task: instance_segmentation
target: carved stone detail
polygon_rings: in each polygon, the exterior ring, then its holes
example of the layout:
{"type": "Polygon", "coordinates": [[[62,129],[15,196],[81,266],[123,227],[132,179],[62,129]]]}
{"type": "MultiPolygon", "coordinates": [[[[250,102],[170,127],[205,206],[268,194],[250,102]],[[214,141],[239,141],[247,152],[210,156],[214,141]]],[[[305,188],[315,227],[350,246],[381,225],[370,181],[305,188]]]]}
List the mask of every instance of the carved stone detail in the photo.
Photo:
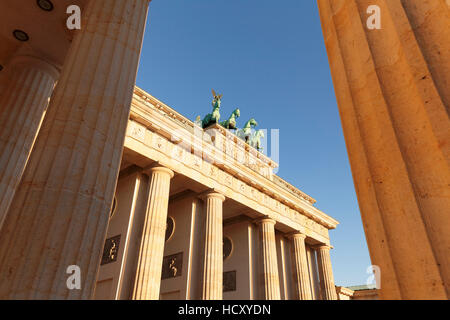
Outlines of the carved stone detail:
{"type": "Polygon", "coordinates": [[[162,274],[161,278],[162,280],[167,279],[178,277],[182,275],[183,255],[182,251],[179,253],[167,256],[163,258],[162,274]]]}
{"type": "MultiPolygon", "coordinates": [[[[272,218],[281,217],[285,217],[291,221],[304,227],[309,230],[309,235],[313,232],[323,237],[321,240],[328,239],[328,229],[317,222],[305,216],[304,212],[300,212],[280,202],[280,198],[274,199],[269,193],[267,188],[262,188],[262,192],[256,188],[257,184],[250,185],[246,182],[242,181],[243,176],[239,174],[234,176],[227,172],[229,168],[221,162],[220,168],[216,165],[209,162],[213,159],[206,159],[205,156],[206,151],[201,152],[194,150],[194,154],[168,140],[160,135],[147,130],[148,134],[152,134],[151,142],[150,146],[154,149],[165,154],[171,158],[174,162],[181,163],[199,172],[205,176],[212,178],[220,184],[227,187],[240,194],[270,209],[272,218]]],[[[247,152],[242,154],[247,164],[252,162],[256,163],[254,154],[247,152]]],[[[140,142],[142,138],[141,130],[129,130],[129,135],[135,138],[132,132],[140,134],[140,142]]],[[[138,128],[131,124],[130,124],[130,128],[138,128]]],[[[300,200],[300,190],[298,195],[300,200]]],[[[129,121],[133,123],[136,121],[129,121]]]]}
{"type": "Polygon", "coordinates": [[[118,235],[113,237],[106,239],[102,257],[101,264],[102,265],[108,264],[117,261],[118,254],[121,235],[118,235]]]}

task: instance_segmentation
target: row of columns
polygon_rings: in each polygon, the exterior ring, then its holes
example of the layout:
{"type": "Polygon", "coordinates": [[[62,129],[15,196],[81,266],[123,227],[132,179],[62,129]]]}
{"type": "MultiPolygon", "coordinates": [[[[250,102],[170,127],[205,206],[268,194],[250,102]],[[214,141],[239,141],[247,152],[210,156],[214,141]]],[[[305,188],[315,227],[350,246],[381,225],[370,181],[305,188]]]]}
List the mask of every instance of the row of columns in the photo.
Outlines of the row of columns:
{"type": "MultiPolygon", "coordinates": [[[[170,180],[174,175],[173,171],[164,167],[156,166],[147,170],[150,178],[148,193],[148,200],[141,241],[132,298],[139,300],[155,300],[159,299],[166,224],[170,190],[170,180]]],[[[202,289],[201,296],[203,300],[222,300],[223,287],[223,204],[225,197],[217,192],[211,191],[199,196],[205,200],[206,207],[205,226],[204,249],[202,271],[202,289]]],[[[264,218],[256,221],[259,226],[260,244],[262,292],[262,298],[266,300],[280,300],[280,288],[275,237],[275,220],[268,218],[264,218]]],[[[312,299],[305,243],[306,236],[297,232],[291,235],[294,266],[294,275],[295,289],[297,298],[303,300],[312,299]]],[[[336,295],[329,252],[330,246],[324,245],[318,247],[319,272],[323,299],[330,300],[336,299],[336,295]]]]}
{"type": "Polygon", "coordinates": [[[61,70],[31,54],[13,60],[2,70],[0,107],[0,299],[90,299],[93,292],[121,161],[123,146],[146,22],[149,0],[97,0],[89,2],[83,12],[83,26],[76,33],[61,70]],[[70,290],[67,284],[67,267],[75,265],[80,272],[81,290],[70,290]]]}
{"type": "MultiPolygon", "coordinates": [[[[148,199],[141,240],[132,298],[138,300],[155,300],[159,299],[166,226],[170,189],[170,181],[174,174],[172,170],[159,166],[155,166],[148,171],[150,182],[147,199],[148,199]]],[[[207,192],[204,196],[206,204],[205,244],[203,266],[202,299],[208,300],[222,299],[223,255],[222,204],[225,198],[222,194],[215,192],[207,192]]]]}
{"type": "MultiPolygon", "coordinates": [[[[31,55],[18,57],[7,66],[8,82],[1,78],[0,115],[0,219],[0,299],[91,299],[99,264],[120,164],[125,134],[146,21],[149,0],[90,0],[84,12],[84,27],[77,32],[61,71],[50,63],[31,55]],[[67,267],[76,265],[81,273],[81,290],[70,290],[67,286],[67,267]]],[[[137,299],[157,299],[159,295],[161,268],[171,171],[160,167],[150,169],[151,184],[133,297],[137,299]]],[[[213,192],[206,195],[207,208],[202,298],[207,299],[222,299],[222,210],[223,196],[213,192]]],[[[264,218],[260,223],[262,245],[264,294],[267,299],[280,299],[275,245],[274,222],[264,218]]],[[[306,267],[301,241],[294,237],[298,280],[304,279],[306,267]]],[[[303,289],[299,290],[299,297],[307,297],[303,289]]]]}
{"type": "Polygon", "coordinates": [[[449,1],[439,0],[418,1],[414,0],[389,1],[383,0],[318,0],[319,12],[345,139],[372,264],[377,266],[382,274],[379,294],[381,299],[450,299],[450,225],[449,212],[450,204],[449,171],[450,109],[450,27],[449,1]],[[367,21],[375,16],[381,20],[380,30],[368,28],[367,21]],[[378,7],[377,14],[368,14],[370,7],[378,7]]]}

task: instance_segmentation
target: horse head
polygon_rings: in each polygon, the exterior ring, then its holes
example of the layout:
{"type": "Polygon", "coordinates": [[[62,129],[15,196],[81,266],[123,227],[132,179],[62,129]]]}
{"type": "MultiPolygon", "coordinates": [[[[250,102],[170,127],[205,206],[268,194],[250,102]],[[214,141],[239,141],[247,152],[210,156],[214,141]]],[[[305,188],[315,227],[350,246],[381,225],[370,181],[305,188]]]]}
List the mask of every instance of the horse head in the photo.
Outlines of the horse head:
{"type": "Polygon", "coordinates": [[[236,108],[233,112],[233,113],[236,118],[240,117],[240,112],[239,108],[236,108]]]}
{"type": "Polygon", "coordinates": [[[246,127],[256,127],[258,125],[257,121],[253,118],[252,118],[247,122],[246,127]]]}

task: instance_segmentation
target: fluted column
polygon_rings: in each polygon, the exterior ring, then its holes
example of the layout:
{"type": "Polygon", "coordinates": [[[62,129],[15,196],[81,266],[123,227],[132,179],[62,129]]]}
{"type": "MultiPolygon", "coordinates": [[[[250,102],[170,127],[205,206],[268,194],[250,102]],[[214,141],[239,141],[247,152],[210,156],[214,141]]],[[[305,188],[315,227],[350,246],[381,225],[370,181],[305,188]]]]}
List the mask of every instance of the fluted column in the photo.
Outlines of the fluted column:
{"type": "Polygon", "coordinates": [[[301,233],[294,233],[288,236],[292,239],[292,252],[293,264],[294,286],[297,298],[300,300],[311,300],[312,298],[310,282],[310,278],[308,268],[307,255],[305,245],[305,240],[306,236],[301,233]]]}
{"type": "Polygon", "coordinates": [[[162,167],[155,167],[150,170],[151,174],[146,213],[143,229],[133,292],[133,299],[138,300],[159,300],[162,268],[168,208],[170,185],[170,181],[174,174],[172,170],[162,167]]]}
{"type": "Polygon", "coordinates": [[[280,292],[280,286],[275,239],[275,227],[276,221],[269,218],[264,218],[256,221],[259,226],[260,253],[262,277],[262,298],[266,300],[280,300],[281,297],[280,292]]]}
{"type": "Polygon", "coordinates": [[[7,85],[7,81],[4,68],[1,70],[0,71],[0,98],[1,100],[4,92],[4,90],[7,85]]]}
{"type": "Polygon", "coordinates": [[[91,298],[100,261],[122,154],[124,140],[147,14],[148,0],[97,0],[89,2],[83,13],[83,28],[77,32],[67,56],[62,72],[22,179],[11,205],[0,235],[0,298],[49,299],[87,299],[91,298]],[[70,290],[67,285],[67,268],[72,264],[78,267],[82,288],[70,290]]]}
{"type": "Polygon", "coordinates": [[[334,280],[331,261],[330,256],[330,246],[326,245],[321,245],[316,248],[319,273],[320,284],[321,294],[323,300],[337,300],[337,295],[334,280]]]}
{"type": "Polygon", "coordinates": [[[223,295],[223,208],[222,208],[225,198],[222,194],[215,192],[210,192],[205,195],[206,201],[205,247],[204,254],[203,272],[202,295],[202,300],[221,300],[223,295]]]}
{"type": "Polygon", "coordinates": [[[414,0],[319,0],[320,15],[337,99],[362,218],[372,262],[380,268],[381,281],[380,296],[385,299],[448,299],[450,295],[450,220],[447,215],[450,204],[449,136],[450,77],[450,15],[445,0],[418,1],[414,0]],[[382,29],[369,30],[365,24],[370,15],[366,12],[370,5],[379,5],[382,29]]]}
{"type": "Polygon", "coordinates": [[[56,81],[59,76],[58,68],[43,60],[32,56],[17,56],[9,63],[8,68],[2,71],[9,74],[2,76],[5,86],[0,101],[0,230],[10,204],[20,181],[37,135],[56,81]]]}

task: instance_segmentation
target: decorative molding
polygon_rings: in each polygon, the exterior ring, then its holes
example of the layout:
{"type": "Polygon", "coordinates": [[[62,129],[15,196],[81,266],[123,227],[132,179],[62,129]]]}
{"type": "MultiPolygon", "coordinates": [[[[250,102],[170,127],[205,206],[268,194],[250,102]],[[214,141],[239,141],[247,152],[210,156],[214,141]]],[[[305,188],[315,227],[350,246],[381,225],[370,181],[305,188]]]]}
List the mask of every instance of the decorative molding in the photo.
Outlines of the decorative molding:
{"type": "MultiPolygon", "coordinates": [[[[260,163],[260,166],[273,169],[277,164],[273,162],[269,163],[270,159],[261,157],[255,149],[240,155],[245,157],[244,163],[237,162],[234,153],[231,160],[216,145],[229,135],[223,128],[213,126],[212,130],[216,130],[214,137],[220,137],[209,143],[204,141],[193,134],[196,126],[190,121],[137,88],[136,88],[132,106],[125,147],[137,152],[154,161],[159,161],[166,167],[195,179],[202,177],[200,182],[238,201],[246,198],[253,201],[254,205],[245,204],[256,210],[267,208],[260,212],[284,224],[293,224],[302,226],[298,230],[323,243],[329,242],[328,229],[333,229],[337,226],[338,222],[313,206],[316,201],[280,178],[272,174],[255,174],[255,169],[248,166],[251,156],[253,162],[260,163]],[[140,129],[145,126],[145,133],[140,129]],[[232,194],[225,192],[231,190],[232,194]],[[320,235],[319,239],[314,235],[320,235]]],[[[230,140],[237,145],[241,142],[230,140]]]]}

